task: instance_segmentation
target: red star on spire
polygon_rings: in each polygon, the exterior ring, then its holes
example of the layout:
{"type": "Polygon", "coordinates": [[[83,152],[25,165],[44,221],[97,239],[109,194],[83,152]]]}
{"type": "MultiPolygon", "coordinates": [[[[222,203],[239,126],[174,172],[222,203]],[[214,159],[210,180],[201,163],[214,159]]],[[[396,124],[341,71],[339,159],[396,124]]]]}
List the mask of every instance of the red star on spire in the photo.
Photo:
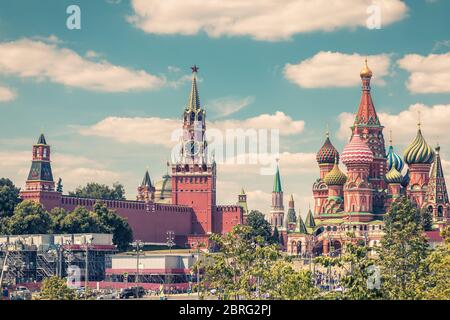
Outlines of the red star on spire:
{"type": "Polygon", "coordinates": [[[199,69],[199,67],[195,65],[191,67],[192,73],[197,73],[199,69]]]}

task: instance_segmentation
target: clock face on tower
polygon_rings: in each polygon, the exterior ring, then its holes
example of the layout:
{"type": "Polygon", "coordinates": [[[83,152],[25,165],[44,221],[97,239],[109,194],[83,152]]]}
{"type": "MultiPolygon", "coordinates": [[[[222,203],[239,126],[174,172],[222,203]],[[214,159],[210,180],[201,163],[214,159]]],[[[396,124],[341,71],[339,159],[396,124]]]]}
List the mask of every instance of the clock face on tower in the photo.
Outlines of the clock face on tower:
{"type": "Polygon", "coordinates": [[[190,156],[194,156],[198,154],[200,150],[199,143],[196,141],[189,141],[185,143],[184,148],[185,155],[190,156]]]}

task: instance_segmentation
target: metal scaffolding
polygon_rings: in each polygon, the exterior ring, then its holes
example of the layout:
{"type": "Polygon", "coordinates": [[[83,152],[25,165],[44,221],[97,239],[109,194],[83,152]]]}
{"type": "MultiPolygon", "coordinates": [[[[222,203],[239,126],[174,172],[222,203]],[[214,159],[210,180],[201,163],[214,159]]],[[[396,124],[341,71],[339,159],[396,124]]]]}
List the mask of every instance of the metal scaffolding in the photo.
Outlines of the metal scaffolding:
{"type": "Polygon", "coordinates": [[[53,276],[66,277],[69,268],[77,267],[81,270],[80,277],[80,281],[86,281],[85,273],[88,274],[88,281],[100,281],[104,279],[105,275],[105,269],[111,266],[111,261],[110,255],[115,252],[112,250],[98,250],[94,245],[79,246],[74,248],[70,245],[52,245],[44,250],[34,245],[27,245],[17,240],[15,243],[4,243],[0,244],[0,266],[2,266],[1,273],[0,285],[12,285],[22,283],[39,282],[46,278],[53,276]],[[86,264],[89,267],[86,273],[86,264]]]}

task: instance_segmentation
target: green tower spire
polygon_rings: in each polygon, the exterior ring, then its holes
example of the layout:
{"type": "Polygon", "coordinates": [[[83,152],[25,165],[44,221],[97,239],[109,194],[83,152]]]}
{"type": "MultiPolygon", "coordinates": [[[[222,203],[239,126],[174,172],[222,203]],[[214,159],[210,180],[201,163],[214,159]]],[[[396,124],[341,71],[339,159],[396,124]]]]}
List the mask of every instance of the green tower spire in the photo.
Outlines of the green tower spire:
{"type": "Polygon", "coordinates": [[[316,226],[315,221],[311,210],[310,208],[307,214],[307,216],[305,220],[305,224],[307,228],[314,228],[316,226]]]}
{"type": "Polygon", "coordinates": [[[308,233],[305,223],[304,224],[303,220],[299,214],[298,221],[298,232],[301,234],[308,234],[308,233]]]}
{"type": "Polygon", "coordinates": [[[274,185],[273,192],[277,192],[278,193],[282,192],[281,181],[279,169],[279,167],[277,164],[277,168],[274,180],[274,185]]]}
{"type": "Polygon", "coordinates": [[[152,187],[152,185],[150,177],[148,170],[145,173],[143,180],[141,184],[142,187],[146,186],[148,187],[152,187]]]}
{"type": "Polygon", "coordinates": [[[194,65],[195,66],[191,67],[193,75],[191,91],[189,98],[187,109],[187,110],[192,111],[196,111],[201,109],[200,99],[197,86],[197,78],[198,66],[194,65]]]}
{"type": "Polygon", "coordinates": [[[47,145],[46,140],[44,136],[45,135],[41,133],[37,142],[37,145],[47,145]]]}

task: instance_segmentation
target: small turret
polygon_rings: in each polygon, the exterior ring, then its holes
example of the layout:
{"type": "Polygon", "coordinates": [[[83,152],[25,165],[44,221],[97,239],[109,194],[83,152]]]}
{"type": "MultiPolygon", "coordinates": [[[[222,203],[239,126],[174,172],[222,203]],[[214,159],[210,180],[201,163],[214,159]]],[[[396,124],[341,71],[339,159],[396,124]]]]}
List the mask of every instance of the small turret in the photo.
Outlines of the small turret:
{"type": "Polygon", "coordinates": [[[153,203],[155,198],[155,189],[153,185],[152,184],[150,176],[148,170],[145,171],[144,177],[141,184],[138,188],[138,191],[137,200],[140,201],[150,202],[153,203]]]}

